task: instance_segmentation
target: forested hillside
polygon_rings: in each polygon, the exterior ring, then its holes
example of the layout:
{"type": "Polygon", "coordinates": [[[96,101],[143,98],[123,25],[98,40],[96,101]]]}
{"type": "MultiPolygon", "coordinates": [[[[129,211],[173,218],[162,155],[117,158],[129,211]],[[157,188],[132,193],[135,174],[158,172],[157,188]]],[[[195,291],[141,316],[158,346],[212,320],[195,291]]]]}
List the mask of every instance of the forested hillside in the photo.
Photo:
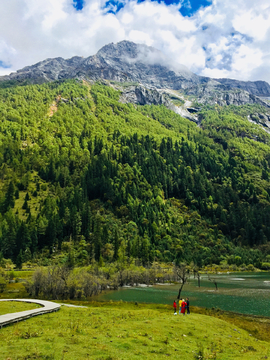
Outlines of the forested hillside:
{"type": "Polygon", "coordinates": [[[16,86],[10,83],[1,83],[0,97],[0,257],[9,258],[19,265],[24,261],[40,257],[70,264],[87,264],[94,260],[111,262],[118,259],[137,259],[144,265],[155,260],[169,262],[193,262],[199,266],[225,261],[229,264],[252,264],[258,267],[270,257],[270,185],[269,181],[270,151],[270,136],[263,129],[247,120],[245,115],[258,111],[258,106],[226,107],[204,107],[199,115],[202,122],[199,126],[161,106],[140,106],[118,103],[120,93],[110,87],[100,83],[93,85],[72,80],[38,85],[16,86]]]}

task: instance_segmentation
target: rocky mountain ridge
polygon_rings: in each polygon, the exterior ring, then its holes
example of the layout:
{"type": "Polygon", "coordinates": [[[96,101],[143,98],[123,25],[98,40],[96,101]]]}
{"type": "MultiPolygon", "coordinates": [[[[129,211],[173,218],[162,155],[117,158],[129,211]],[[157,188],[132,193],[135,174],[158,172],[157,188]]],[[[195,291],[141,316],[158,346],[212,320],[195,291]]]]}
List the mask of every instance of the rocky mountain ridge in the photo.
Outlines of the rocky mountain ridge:
{"type": "Polygon", "coordinates": [[[195,86],[185,90],[185,95],[192,96],[196,97],[198,102],[202,104],[208,104],[212,105],[217,104],[221,106],[230,105],[257,104],[259,104],[266,107],[270,107],[266,100],[247,91],[240,88],[232,88],[231,86],[218,83],[215,81],[209,81],[208,83],[195,86]]]}
{"type": "Polygon", "coordinates": [[[231,88],[235,88],[244,90],[252,94],[257,96],[268,97],[269,95],[270,87],[268,83],[264,81],[253,81],[255,82],[249,81],[242,81],[230,79],[222,78],[220,79],[213,79],[223,85],[229,86],[231,88]]]}
{"type": "Polygon", "coordinates": [[[127,41],[122,41],[116,44],[111,43],[103,47],[94,55],[87,58],[76,56],[66,60],[60,57],[42,61],[32,66],[28,66],[9,75],[0,77],[0,81],[25,81],[29,83],[40,83],[75,78],[92,82],[101,79],[108,81],[110,85],[120,89],[122,93],[121,101],[142,104],[162,104],[192,121],[199,122],[194,110],[189,111],[191,104],[190,99],[200,104],[225,105],[259,104],[270,109],[270,103],[266,101],[264,97],[270,97],[270,85],[263,81],[248,82],[229,79],[213,79],[196,75],[182,65],[177,64],[169,59],[160,51],[152,47],[127,41]]]}
{"type": "MultiPolygon", "coordinates": [[[[177,90],[183,90],[191,88],[197,85],[206,84],[214,80],[212,79],[196,75],[187,69],[185,66],[174,63],[158,50],[152,47],[127,41],[122,41],[116,44],[111,43],[103,47],[94,55],[87,58],[76,56],[66,60],[60,57],[44,60],[34,65],[25,67],[22,69],[8,75],[0,77],[0,81],[16,80],[20,81],[27,80],[32,83],[36,83],[73,78],[92,80],[104,79],[122,82],[138,82],[147,87],[161,89],[165,88],[177,90]]],[[[256,96],[270,96],[270,85],[263,81],[247,82],[229,79],[213,79],[218,83],[224,85],[229,89],[236,88],[244,90],[256,96]]]]}

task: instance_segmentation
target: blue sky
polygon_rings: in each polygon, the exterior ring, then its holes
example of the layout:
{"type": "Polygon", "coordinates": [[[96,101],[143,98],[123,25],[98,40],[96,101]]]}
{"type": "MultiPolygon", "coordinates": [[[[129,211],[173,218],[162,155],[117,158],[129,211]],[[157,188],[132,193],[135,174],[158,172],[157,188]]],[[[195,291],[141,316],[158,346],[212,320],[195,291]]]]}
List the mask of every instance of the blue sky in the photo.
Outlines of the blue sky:
{"type": "Polygon", "coordinates": [[[270,82],[270,0],[261,0],[257,2],[253,0],[154,0],[32,0],[9,0],[0,2],[1,21],[0,26],[0,76],[48,58],[57,57],[69,58],[77,55],[87,57],[94,54],[103,46],[109,43],[127,40],[152,46],[160,50],[170,59],[172,68],[181,63],[197,74],[216,78],[227,77],[245,80],[265,80],[270,82]]]}
{"type": "MultiPolygon", "coordinates": [[[[170,5],[173,4],[177,5],[177,4],[181,5],[180,10],[179,8],[180,13],[184,16],[192,16],[198,9],[211,5],[212,1],[210,0],[185,0],[182,2],[177,1],[173,0],[166,0],[164,1],[163,1],[166,5],[170,5]]],[[[163,2],[159,0],[154,0],[152,1],[157,1],[158,3],[163,2]]],[[[142,2],[146,0],[140,0],[137,2],[142,2]]]]}
{"type": "Polygon", "coordinates": [[[7,69],[11,68],[10,67],[10,65],[5,63],[4,62],[0,60],[0,68],[7,69]]]}
{"type": "Polygon", "coordinates": [[[78,11],[82,10],[84,5],[84,0],[73,0],[73,4],[74,8],[78,11]]]}
{"type": "MultiPolygon", "coordinates": [[[[184,0],[183,2],[179,3],[179,0],[165,0],[163,1],[166,5],[176,4],[181,4],[181,6],[179,10],[182,15],[185,16],[191,16],[199,9],[211,5],[212,1],[210,0],[184,0]]],[[[120,1],[110,0],[111,1],[106,1],[105,6],[105,8],[109,8],[113,7],[116,11],[109,10],[109,12],[114,13],[115,13],[121,10],[125,5],[125,3],[120,1]]],[[[73,4],[74,8],[78,11],[82,10],[84,5],[84,0],[73,0],[73,4]]],[[[159,3],[163,2],[161,0],[151,0],[159,3]]],[[[139,0],[136,2],[140,3],[146,0],[139,0]]]]}
{"type": "MultiPolygon", "coordinates": [[[[180,11],[183,16],[192,16],[199,8],[206,7],[211,5],[212,1],[204,0],[185,0],[182,5],[180,11]]],[[[168,2],[166,1],[165,1],[166,3],[168,2]]]]}

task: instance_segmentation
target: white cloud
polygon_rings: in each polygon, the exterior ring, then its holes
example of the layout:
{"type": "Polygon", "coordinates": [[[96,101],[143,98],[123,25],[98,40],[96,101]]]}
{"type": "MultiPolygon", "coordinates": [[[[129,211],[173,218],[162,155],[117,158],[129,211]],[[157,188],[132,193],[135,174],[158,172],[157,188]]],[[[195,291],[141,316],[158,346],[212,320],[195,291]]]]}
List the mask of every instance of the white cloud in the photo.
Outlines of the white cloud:
{"type": "Polygon", "coordinates": [[[135,30],[131,30],[129,34],[129,40],[134,42],[137,43],[143,43],[149,46],[153,45],[152,44],[152,40],[150,36],[144,32],[143,31],[135,30]]]}
{"type": "Polygon", "coordinates": [[[251,9],[243,14],[239,13],[235,16],[232,22],[234,28],[240,32],[249,36],[255,40],[261,41],[265,40],[266,34],[269,29],[270,19],[270,6],[266,10],[262,7],[259,11],[255,8],[251,9]]]}
{"type": "MultiPolygon", "coordinates": [[[[206,8],[202,8],[191,17],[183,17],[179,11],[179,5],[166,6],[163,2],[159,3],[147,0],[141,4],[134,0],[125,0],[125,6],[116,14],[108,14],[104,8],[107,0],[85,0],[85,7],[80,11],[76,11],[72,5],[72,0],[9,0],[0,2],[1,21],[0,26],[0,64],[10,64],[10,70],[19,69],[26,65],[30,65],[49,57],[56,57],[60,56],[67,58],[75,55],[86,56],[93,55],[103,46],[111,42],[117,42],[125,39],[153,46],[159,49],[175,62],[186,65],[190,70],[202,75],[214,77],[230,77],[245,80],[254,80],[261,79],[270,82],[270,50],[269,46],[270,28],[270,11],[269,0],[261,0],[257,3],[252,0],[214,0],[212,5],[206,8]]],[[[0,74],[6,74],[8,69],[0,67],[0,74]]]]}

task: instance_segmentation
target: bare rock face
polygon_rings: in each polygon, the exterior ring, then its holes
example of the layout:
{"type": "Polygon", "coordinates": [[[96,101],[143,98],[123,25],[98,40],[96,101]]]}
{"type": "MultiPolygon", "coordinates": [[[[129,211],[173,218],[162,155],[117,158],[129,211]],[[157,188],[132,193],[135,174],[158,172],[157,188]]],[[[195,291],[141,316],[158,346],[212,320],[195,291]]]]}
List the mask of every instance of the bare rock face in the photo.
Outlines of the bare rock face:
{"type": "Polygon", "coordinates": [[[258,113],[253,113],[255,114],[250,114],[248,117],[248,119],[254,123],[256,123],[263,126],[263,127],[269,131],[270,129],[270,113],[264,113],[266,114],[258,113]]]}
{"type": "Polygon", "coordinates": [[[208,84],[195,86],[188,89],[185,92],[186,95],[191,95],[196,97],[198,103],[204,104],[208,104],[212,105],[217,104],[221,106],[228,105],[258,104],[262,105],[266,107],[270,107],[269,103],[245,90],[232,88],[228,85],[222,85],[215,81],[209,81],[208,84]]]}
{"type": "Polygon", "coordinates": [[[241,81],[229,79],[214,79],[221,84],[228,86],[231,88],[236,88],[244,90],[254,95],[263,97],[267,97],[270,92],[270,86],[267,82],[263,81],[257,81],[253,82],[249,81],[241,81]]]}
{"type": "Polygon", "coordinates": [[[233,104],[238,105],[249,103],[257,103],[269,107],[265,101],[257,96],[270,97],[270,85],[263,81],[247,82],[228,79],[212,79],[199,76],[188,70],[185,66],[174,63],[158,50],[152,47],[127,41],[123,41],[116,44],[111,43],[100,49],[97,54],[86,58],[76,56],[66,60],[62,58],[47,59],[32,66],[28,66],[9,75],[0,77],[0,81],[11,80],[26,81],[32,83],[40,83],[71,78],[95,81],[101,79],[122,83],[136,83],[135,88],[125,89],[122,98],[123,102],[128,100],[141,104],[166,104],[166,101],[160,90],[178,90],[184,94],[195,96],[198,102],[223,105],[233,104]]]}
{"type": "Polygon", "coordinates": [[[104,79],[122,82],[138,82],[148,87],[159,88],[170,88],[181,89],[189,87],[192,84],[197,84],[201,82],[203,78],[192,73],[186,67],[179,65],[173,69],[168,65],[170,62],[161,52],[154,48],[139,44],[127,41],[123,41],[117,44],[109,44],[100,49],[96,55],[86,58],[76,57],[66,60],[62,58],[48,59],[31,66],[26,67],[18,71],[7,76],[0,77],[0,81],[7,80],[28,80],[32,83],[37,83],[71,78],[88,79],[95,80],[104,79]]]}
{"type": "MultiPolygon", "coordinates": [[[[126,80],[140,83],[148,87],[153,87],[159,89],[164,88],[183,89],[188,87],[192,84],[198,84],[204,79],[189,71],[186,67],[179,65],[175,67],[171,64],[170,60],[165,57],[160,51],[152,47],[147,46],[126,41],[123,41],[117,44],[110,44],[105,46],[98,52],[96,56],[101,62],[101,58],[104,64],[127,75],[126,80]]],[[[112,81],[116,79],[108,79],[112,81]]]]}
{"type": "Polygon", "coordinates": [[[120,101],[124,103],[133,103],[143,105],[163,105],[168,106],[169,102],[165,95],[155,89],[149,89],[144,87],[140,85],[136,86],[131,86],[127,87],[122,90],[122,94],[120,98],[120,101]]]}
{"type": "Polygon", "coordinates": [[[11,80],[16,80],[20,81],[27,80],[31,83],[42,83],[57,80],[70,78],[74,67],[79,66],[83,58],[79,57],[74,57],[70,59],[66,60],[60,57],[52,59],[47,59],[38,63],[34,65],[25,67],[18,71],[9,75],[0,77],[0,81],[11,80]]]}

